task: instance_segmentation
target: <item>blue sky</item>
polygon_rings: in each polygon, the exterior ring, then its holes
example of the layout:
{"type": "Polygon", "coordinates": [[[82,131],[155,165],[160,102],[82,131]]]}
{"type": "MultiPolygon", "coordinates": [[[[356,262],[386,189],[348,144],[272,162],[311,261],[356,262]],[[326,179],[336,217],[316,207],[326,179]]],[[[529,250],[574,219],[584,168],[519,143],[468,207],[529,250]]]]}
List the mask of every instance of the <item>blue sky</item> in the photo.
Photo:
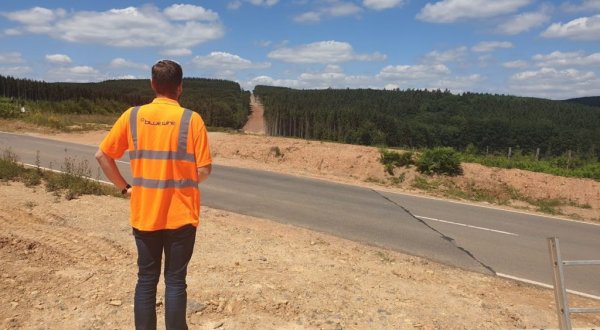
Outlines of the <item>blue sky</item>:
{"type": "Polygon", "coordinates": [[[0,74],[49,81],[97,81],[119,78],[148,78],[151,65],[160,59],[171,58],[182,64],[185,76],[218,78],[236,80],[245,90],[261,84],[302,88],[441,88],[456,92],[471,91],[562,99],[574,97],[600,95],[600,0],[539,1],[535,0],[287,0],[223,0],[176,2],[102,1],[7,1],[3,0],[0,12],[0,74]]]}

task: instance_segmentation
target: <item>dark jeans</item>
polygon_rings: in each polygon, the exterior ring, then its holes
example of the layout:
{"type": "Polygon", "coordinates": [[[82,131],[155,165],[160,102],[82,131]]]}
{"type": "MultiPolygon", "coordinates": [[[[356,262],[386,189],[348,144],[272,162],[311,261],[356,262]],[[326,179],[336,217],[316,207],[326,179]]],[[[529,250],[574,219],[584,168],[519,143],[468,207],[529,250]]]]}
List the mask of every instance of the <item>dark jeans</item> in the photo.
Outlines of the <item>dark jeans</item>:
{"type": "Polygon", "coordinates": [[[187,289],[186,281],[187,267],[192,255],[197,228],[189,224],[178,229],[153,231],[139,231],[133,227],[133,232],[138,252],[138,280],[135,290],[134,311],[136,329],[156,329],[157,324],[156,315],[156,295],[161,269],[161,262],[163,249],[165,256],[164,280],[166,285],[165,296],[165,321],[166,329],[188,329],[186,322],[187,289]]]}

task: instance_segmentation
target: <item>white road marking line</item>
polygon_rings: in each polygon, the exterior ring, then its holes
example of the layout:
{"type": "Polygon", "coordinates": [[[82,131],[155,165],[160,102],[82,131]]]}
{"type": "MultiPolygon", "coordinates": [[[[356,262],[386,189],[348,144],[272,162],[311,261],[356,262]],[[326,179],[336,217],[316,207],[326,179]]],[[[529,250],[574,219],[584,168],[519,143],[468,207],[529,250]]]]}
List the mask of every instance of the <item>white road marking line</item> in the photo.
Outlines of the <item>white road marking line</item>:
{"type": "MultiPolygon", "coordinates": [[[[25,166],[34,168],[38,168],[45,171],[48,171],[56,173],[65,173],[65,172],[58,170],[35,165],[22,162],[20,162],[21,164],[25,166]]],[[[97,182],[110,185],[114,185],[110,182],[106,181],[87,177],[86,179],[97,182]]]]}
{"type": "Polygon", "coordinates": [[[416,215],[414,216],[421,219],[427,220],[445,223],[455,225],[476,229],[493,232],[513,236],[519,236],[518,234],[499,230],[488,228],[470,225],[444,220],[433,218],[416,215]]]}
{"type": "MultiPolygon", "coordinates": [[[[526,279],[506,274],[500,273],[496,273],[496,275],[500,277],[514,280],[542,287],[552,289],[554,289],[553,285],[551,285],[544,283],[526,279]]],[[[580,296],[592,299],[599,300],[600,300],[600,296],[593,295],[578,291],[567,289],[566,291],[569,293],[580,296]]]]}

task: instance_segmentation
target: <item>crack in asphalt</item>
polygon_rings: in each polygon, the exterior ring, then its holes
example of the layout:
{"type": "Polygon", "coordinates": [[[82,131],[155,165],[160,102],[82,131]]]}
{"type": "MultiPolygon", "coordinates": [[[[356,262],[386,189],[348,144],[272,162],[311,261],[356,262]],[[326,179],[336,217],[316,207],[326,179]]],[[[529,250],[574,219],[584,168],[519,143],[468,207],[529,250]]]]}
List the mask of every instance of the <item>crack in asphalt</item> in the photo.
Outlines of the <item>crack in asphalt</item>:
{"type": "Polygon", "coordinates": [[[413,218],[424,225],[431,230],[437,233],[445,240],[449,242],[458,249],[467,255],[483,267],[489,271],[493,274],[496,274],[495,270],[490,266],[487,265],[480,260],[472,253],[466,249],[456,244],[456,240],[451,237],[446,235],[429,224],[423,220],[417,217],[409,210],[400,204],[394,201],[388,197],[377,191],[373,189],[370,189],[375,193],[391,203],[405,211],[407,213],[413,218]]]}

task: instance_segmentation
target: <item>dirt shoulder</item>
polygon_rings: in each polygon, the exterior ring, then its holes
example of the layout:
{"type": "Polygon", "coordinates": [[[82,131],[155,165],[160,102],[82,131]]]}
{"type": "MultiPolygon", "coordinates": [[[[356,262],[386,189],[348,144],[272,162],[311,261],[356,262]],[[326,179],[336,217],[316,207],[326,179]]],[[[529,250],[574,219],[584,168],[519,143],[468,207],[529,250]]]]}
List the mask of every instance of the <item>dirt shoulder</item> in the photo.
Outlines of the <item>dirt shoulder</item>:
{"type": "MultiPolygon", "coordinates": [[[[553,291],[490,276],[464,271],[422,259],[274,222],[203,207],[194,255],[189,267],[189,305],[188,322],[193,329],[381,329],[473,329],[556,328],[553,291]]],[[[128,223],[128,200],[111,197],[86,196],[69,201],[46,192],[42,187],[28,188],[19,183],[0,184],[0,225],[4,229],[0,235],[0,320],[3,328],[77,328],[118,329],[131,327],[135,278],[135,247],[128,223]]],[[[576,327],[585,327],[600,324],[600,316],[578,315],[573,318],[576,327]]],[[[572,305],[593,307],[598,302],[571,296],[572,305]]],[[[158,317],[163,318],[162,288],[159,290],[158,317]]]]}

